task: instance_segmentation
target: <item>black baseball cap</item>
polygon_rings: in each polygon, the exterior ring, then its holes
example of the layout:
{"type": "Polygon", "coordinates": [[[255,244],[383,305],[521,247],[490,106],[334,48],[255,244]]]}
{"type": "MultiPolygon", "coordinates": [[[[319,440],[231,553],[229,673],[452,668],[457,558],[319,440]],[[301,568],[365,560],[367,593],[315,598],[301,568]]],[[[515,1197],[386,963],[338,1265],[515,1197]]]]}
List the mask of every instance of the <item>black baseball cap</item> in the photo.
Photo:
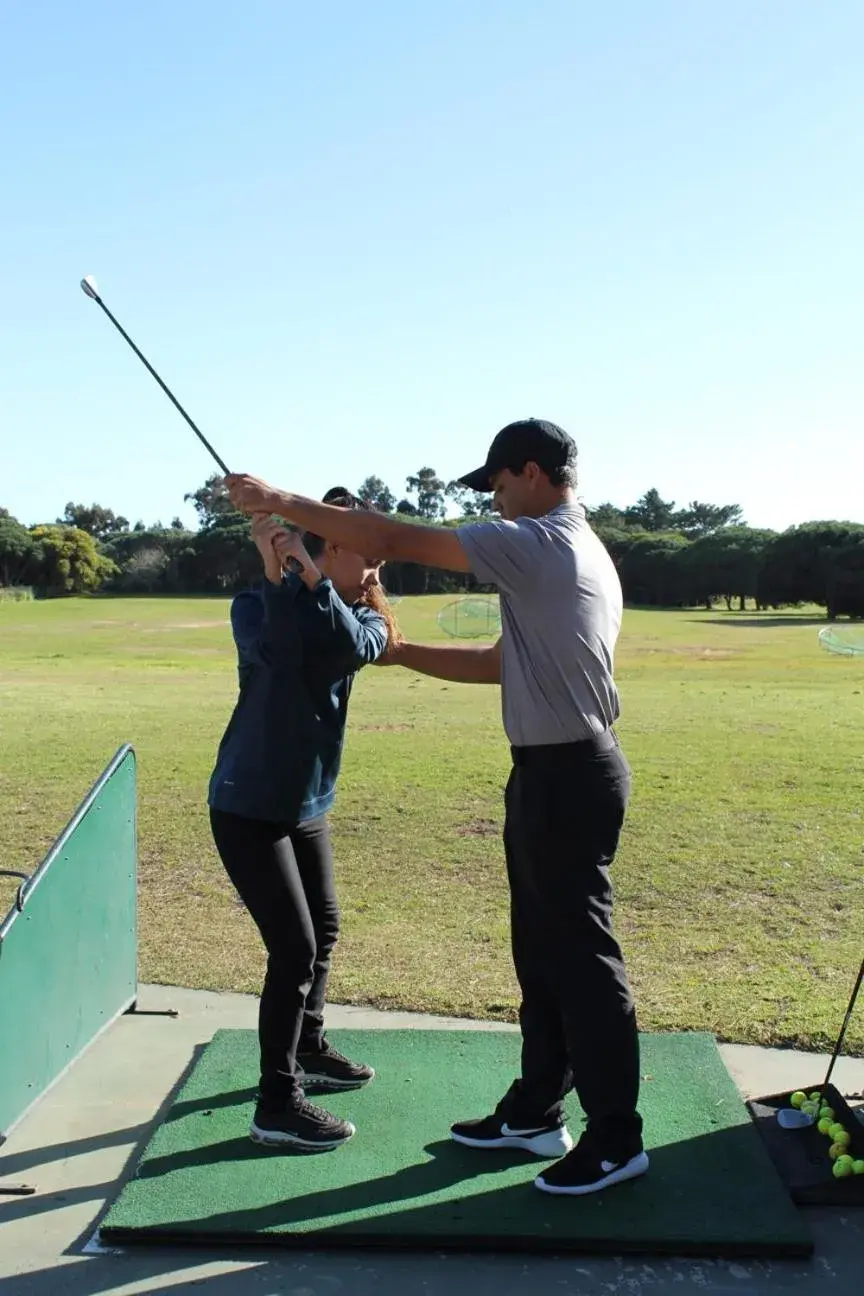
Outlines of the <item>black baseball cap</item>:
{"type": "Polygon", "coordinates": [[[492,492],[491,477],[505,469],[519,474],[527,462],[536,462],[546,473],[561,468],[574,461],[576,454],[575,442],[563,429],[550,421],[531,418],[511,423],[499,431],[490,446],[484,466],[459,478],[460,484],[479,492],[492,492]]]}

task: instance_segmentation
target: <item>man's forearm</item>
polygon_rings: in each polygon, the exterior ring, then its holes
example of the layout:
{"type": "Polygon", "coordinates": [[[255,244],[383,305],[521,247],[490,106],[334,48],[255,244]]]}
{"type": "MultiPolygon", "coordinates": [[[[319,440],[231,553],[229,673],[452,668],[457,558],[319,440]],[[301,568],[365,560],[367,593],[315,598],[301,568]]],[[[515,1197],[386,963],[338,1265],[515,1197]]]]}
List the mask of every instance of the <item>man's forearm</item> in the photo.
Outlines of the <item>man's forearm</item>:
{"type": "Polygon", "coordinates": [[[467,555],[454,529],[445,527],[411,524],[370,511],[342,508],[276,489],[259,479],[242,474],[229,474],[226,479],[232,504],[246,513],[266,513],[283,518],[302,530],[310,532],[375,562],[399,560],[459,572],[470,571],[467,555]]]}
{"type": "Polygon", "coordinates": [[[392,659],[397,664],[426,675],[455,682],[476,683],[500,683],[500,644],[477,646],[424,645],[405,642],[399,645],[392,654],[392,659]]]}
{"type": "Polygon", "coordinates": [[[341,508],[289,493],[273,492],[270,502],[272,512],[298,526],[301,530],[320,535],[354,552],[382,559],[394,557],[405,532],[410,532],[410,525],[375,513],[341,508]]]}

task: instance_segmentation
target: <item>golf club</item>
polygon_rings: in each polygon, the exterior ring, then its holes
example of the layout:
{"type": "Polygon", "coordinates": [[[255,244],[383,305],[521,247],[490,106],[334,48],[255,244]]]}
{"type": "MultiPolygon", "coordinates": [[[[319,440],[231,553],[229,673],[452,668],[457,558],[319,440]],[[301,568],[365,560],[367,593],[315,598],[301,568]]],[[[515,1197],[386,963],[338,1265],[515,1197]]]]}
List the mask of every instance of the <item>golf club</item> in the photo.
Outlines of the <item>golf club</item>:
{"type": "Polygon", "coordinates": [[[204,445],[225,475],[230,471],[211,445],[140,350],[125,331],[99,295],[98,286],[92,275],[87,275],[81,281],[80,285],[85,295],[96,302],[132,349],[204,445]]]}
{"type": "Polygon", "coordinates": [[[828,1085],[835,1065],[839,1057],[845,1036],[864,978],[864,960],[861,965],[849,1002],[843,1023],[834,1049],[823,1086],[823,1090],[828,1085]]]}
{"type": "MultiPolygon", "coordinates": [[[[85,295],[96,302],[144,365],[183,417],[227,477],[230,470],[140,350],[123,328],[101,298],[95,278],[91,275],[86,275],[80,282],[80,286],[85,295]]],[[[286,564],[289,569],[298,574],[304,569],[302,565],[295,557],[289,557],[286,564]]]]}

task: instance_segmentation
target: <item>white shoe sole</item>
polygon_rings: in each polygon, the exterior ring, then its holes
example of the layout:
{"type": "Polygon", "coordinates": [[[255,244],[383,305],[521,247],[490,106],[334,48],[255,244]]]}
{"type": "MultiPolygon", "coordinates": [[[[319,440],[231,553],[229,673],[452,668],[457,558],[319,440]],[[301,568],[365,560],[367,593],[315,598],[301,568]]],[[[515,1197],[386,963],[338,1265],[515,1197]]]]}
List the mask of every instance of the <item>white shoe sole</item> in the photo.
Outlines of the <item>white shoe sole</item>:
{"type": "Polygon", "coordinates": [[[547,1183],[541,1174],[534,1182],[534,1186],[545,1193],[556,1195],[580,1196],[600,1191],[606,1188],[639,1177],[649,1170],[649,1157],[644,1151],[620,1167],[606,1175],[600,1180],[592,1184],[575,1186],[560,1186],[547,1183]]]}
{"type": "Polygon", "coordinates": [[[257,1126],[253,1120],[249,1130],[249,1138],[257,1144],[269,1147],[291,1148],[310,1152],[332,1150],[345,1144],[356,1132],[356,1128],[349,1124],[350,1132],[346,1137],[325,1141],[304,1139],[298,1135],[280,1131],[265,1130],[257,1126]]]}
{"type": "Polygon", "coordinates": [[[305,1086],[312,1087],[320,1091],[334,1092],[352,1090],[362,1088],[373,1080],[375,1075],[374,1070],[369,1077],[351,1081],[339,1081],[330,1076],[318,1075],[305,1072],[298,1074],[297,1078],[301,1088],[305,1086]]]}
{"type": "Polygon", "coordinates": [[[451,1139],[465,1146],[478,1149],[512,1149],[528,1151],[543,1159],[563,1158],[575,1145],[566,1126],[558,1130],[546,1132],[533,1136],[506,1135],[494,1140],[476,1139],[451,1131],[451,1139]]]}

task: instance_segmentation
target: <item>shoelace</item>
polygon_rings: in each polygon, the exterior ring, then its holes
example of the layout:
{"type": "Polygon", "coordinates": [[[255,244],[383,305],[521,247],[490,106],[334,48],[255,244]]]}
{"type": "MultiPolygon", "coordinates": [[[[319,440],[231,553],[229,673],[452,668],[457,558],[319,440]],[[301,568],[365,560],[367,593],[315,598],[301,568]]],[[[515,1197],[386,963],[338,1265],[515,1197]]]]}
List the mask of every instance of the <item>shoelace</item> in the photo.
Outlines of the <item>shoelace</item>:
{"type": "Polygon", "coordinates": [[[321,1051],[323,1056],[350,1066],[354,1065],[348,1058],[335,1048],[328,1043],[325,1043],[321,1051]]]}
{"type": "Polygon", "coordinates": [[[321,1121],[325,1123],[332,1123],[338,1119],[321,1107],[314,1104],[307,1099],[303,1098],[296,1103],[294,1110],[299,1114],[307,1117],[313,1120],[321,1121]]]}

